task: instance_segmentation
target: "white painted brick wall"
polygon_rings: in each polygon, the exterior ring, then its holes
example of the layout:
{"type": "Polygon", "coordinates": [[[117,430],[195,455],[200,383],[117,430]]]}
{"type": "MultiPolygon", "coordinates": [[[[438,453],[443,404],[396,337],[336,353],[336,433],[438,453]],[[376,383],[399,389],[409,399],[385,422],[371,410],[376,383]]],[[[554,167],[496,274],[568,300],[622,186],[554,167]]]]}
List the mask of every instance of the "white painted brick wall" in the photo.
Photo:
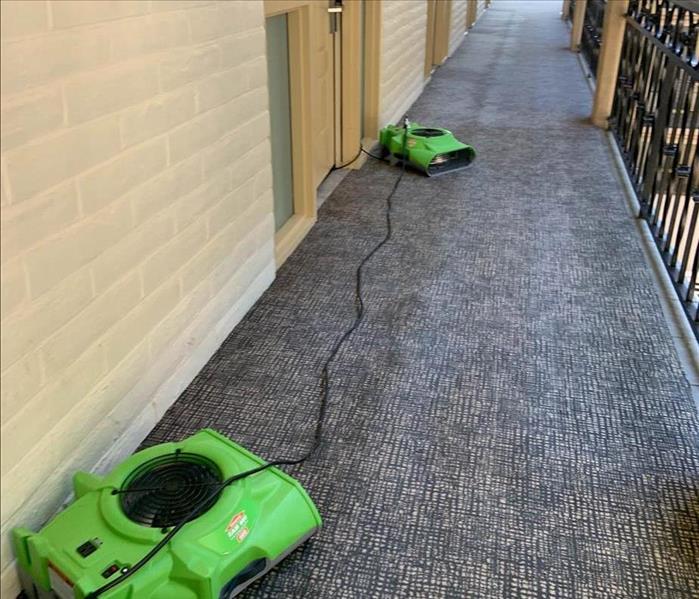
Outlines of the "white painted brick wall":
{"type": "MultiPolygon", "coordinates": [[[[0,370],[2,381],[2,597],[18,591],[7,534],[13,526],[40,527],[68,494],[70,475],[76,468],[93,469],[100,460],[103,469],[133,449],[274,277],[274,243],[262,0],[239,2],[146,0],[1,1],[2,152],[0,158],[2,261],[2,340],[0,370]]],[[[423,2],[405,2],[399,10],[388,9],[404,32],[418,26],[423,2]]],[[[420,87],[413,83],[390,96],[387,115],[420,87]]],[[[404,50],[385,53],[401,74],[410,71],[401,60],[404,50]]]]}
{"type": "Polygon", "coordinates": [[[379,125],[382,127],[389,123],[395,123],[408,109],[424,89],[424,71],[427,15],[427,0],[383,0],[382,5],[382,34],[380,100],[380,116],[379,125]]]}
{"type": "Polygon", "coordinates": [[[467,8],[469,0],[452,0],[451,8],[449,54],[450,56],[457,49],[463,40],[466,29],[467,8]]]}

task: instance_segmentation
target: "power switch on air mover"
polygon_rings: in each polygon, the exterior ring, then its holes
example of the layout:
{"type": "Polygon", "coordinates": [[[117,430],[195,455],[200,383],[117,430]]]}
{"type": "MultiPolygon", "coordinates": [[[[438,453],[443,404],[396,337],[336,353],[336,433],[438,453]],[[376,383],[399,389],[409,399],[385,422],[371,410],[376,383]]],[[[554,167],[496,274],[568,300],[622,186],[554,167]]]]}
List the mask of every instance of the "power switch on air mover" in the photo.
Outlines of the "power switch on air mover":
{"type": "Polygon", "coordinates": [[[115,563],[106,568],[102,573],[102,577],[106,579],[110,577],[114,574],[119,571],[119,566],[115,563]]]}

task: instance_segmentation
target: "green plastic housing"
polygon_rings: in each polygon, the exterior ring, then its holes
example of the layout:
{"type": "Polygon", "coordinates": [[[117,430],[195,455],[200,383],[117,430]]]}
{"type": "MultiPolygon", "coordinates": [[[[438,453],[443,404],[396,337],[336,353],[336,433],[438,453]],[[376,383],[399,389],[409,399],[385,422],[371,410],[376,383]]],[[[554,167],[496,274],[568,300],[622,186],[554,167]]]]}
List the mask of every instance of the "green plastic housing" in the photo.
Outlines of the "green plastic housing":
{"type": "MultiPolygon", "coordinates": [[[[429,176],[435,176],[466,167],[472,162],[476,155],[474,148],[457,140],[449,130],[441,128],[427,127],[412,122],[408,127],[406,146],[408,163],[413,167],[429,176]]],[[[405,130],[404,126],[397,126],[389,125],[381,130],[379,140],[384,150],[401,160],[407,159],[403,154],[405,130]]]]}
{"type": "MultiPolygon", "coordinates": [[[[271,468],[234,483],[223,491],[214,505],[205,513],[188,523],[141,569],[112,589],[99,596],[105,599],[229,599],[272,567],[313,534],[321,525],[320,515],[309,496],[297,481],[277,468],[271,468]]],[[[180,442],[157,445],[132,455],[104,478],[79,472],[74,475],[75,500],[37,533],[22,528],[13,530],[13,544],[24,589],[28,597],[69,597],[81,599],[121,574],[104,577],[109,568],[131,567],[162,539],[164,531],[133,522],[123,512],[118,495],[111,494],[113,489],[119,489],[133,471],[146,461],[178,450],[205,456],[218,466],[223,479],[266,462],[213,430],[205,429],[180,442]],[[99,545],[90,555],[83,557],[76,549],[89,540],[99,545]]]]}

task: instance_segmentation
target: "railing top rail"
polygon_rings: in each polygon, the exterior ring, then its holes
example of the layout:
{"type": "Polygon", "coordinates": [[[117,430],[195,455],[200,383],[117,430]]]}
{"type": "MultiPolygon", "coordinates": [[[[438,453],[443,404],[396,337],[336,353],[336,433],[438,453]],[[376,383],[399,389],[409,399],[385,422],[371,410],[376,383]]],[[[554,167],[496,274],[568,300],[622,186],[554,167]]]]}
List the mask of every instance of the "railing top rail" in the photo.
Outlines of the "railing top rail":
{"type": "Polygon", "coordinates": [[[696,75],[699,69],[699,0],[631,0],[627,14],[627,22],[645,36],[653,41],[673,62],[696,75]]]}
{"type": "Polygon", "coordinates": [[[672,4],[693,12],[699,12],[699,0],[667,0],[672,4]]]}

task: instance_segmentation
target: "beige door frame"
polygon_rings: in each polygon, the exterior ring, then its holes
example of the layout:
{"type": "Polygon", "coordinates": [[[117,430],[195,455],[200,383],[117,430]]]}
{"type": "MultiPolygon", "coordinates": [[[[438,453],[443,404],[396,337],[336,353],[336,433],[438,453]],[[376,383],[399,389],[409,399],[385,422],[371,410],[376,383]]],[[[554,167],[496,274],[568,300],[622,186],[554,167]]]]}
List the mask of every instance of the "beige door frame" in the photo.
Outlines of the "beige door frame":
{"type": "Polygon", "coordinates": [[[468,0],[467,6],[466,17],[466,30],[470,29],[475,23],[478,17],[478,4],[479,0],[468,0]]]}
{"type": "Polygon", "coordinates": [[[335,146],[335,165],[343,164],[352,160],[358,154],[361,134],[361,102],[362,52],[361,25],[362,11],[361,2],[344,2],[341,18],[341,34],[339,42],[336,42],[336,66],[335,70],[336,88],[336,103],[335,107],[336,121],[336,138],[340,140],[335,146]]]}
{"type": "Polygon", "coordinates": [[[431,75],[434,68],[434,44],[435,30],[436,8],[437,0],[427,0],[427,15],[425,56],[424,73],[425,79],[428,79],[431,75]]]}
{"type": "Polygon", "coordinates": [[[294,214],[275,234],[275,256],[278,269],[302,240],[316,221],[315,190],[313,184],[313,160],[311,152],[311,145],[310,66],[309,32],[310,18],[307,2],[300,2],[292,0],[265,0],[265,18],[286,13],[288,21],[289,53],[289,74],[291,117],[291,131],[294,214]]]}
{"type": "Polygon", "coordinates": [[[451,0],[440,0],[435,3],[434,30],[433,45],[433,65],[441,65],[448,58],[449,52],[451,13],[452,4],[451,0]]]}
{"type": "MultiPolygon", "coordinates": [[[[364,53],[365,57],[364,72],[364,138],[363,143],[368,146],[378,139],[380,123],[380,87],[381,65],[382,33],[382,2],[370,0],[365,2],[364,27],[364,53]]],[[[357,161],[359,165],[363,161],[357,161]]]]}
{"type": "Polygon", "coordinates": [[[448,57],[449,51],[452,0],[427,0],[426,50],[425,55],[424,75],[426,80],[430,77],[433,71],[435,66],[441,65],[448,57]]]}

